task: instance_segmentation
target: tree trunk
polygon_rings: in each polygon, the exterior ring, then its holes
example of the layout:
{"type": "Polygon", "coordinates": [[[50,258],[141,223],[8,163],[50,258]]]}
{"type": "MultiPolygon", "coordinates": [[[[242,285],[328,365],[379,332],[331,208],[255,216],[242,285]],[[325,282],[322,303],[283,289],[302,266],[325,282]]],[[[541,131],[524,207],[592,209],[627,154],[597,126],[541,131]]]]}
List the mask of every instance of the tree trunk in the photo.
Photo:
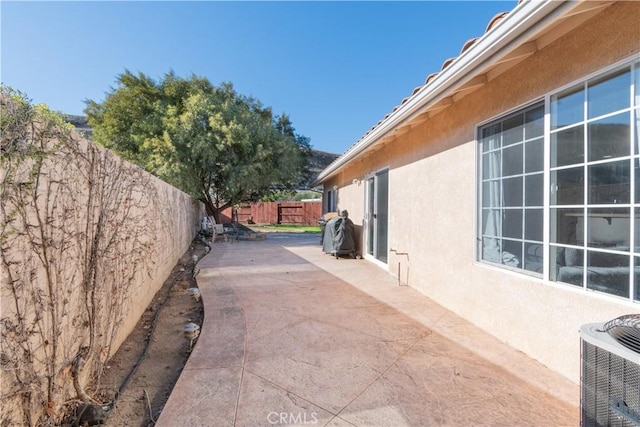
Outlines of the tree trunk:
{"type": "Polygon", "coordinates": [[[222,210],[214,208],[213,209],[213,216],[216,223],[219,224],[221,223],[221,216],[222,210]]]}
{"type": "Polygon", "coordinates": [[[221,216],[223,211],[233,205],[233,203],[229,201],[223,203],[217,196],[213,197],[211,195],[208,191],[202,190],[202,195],[199,199],[205,206],[207,216],[212,216],[217,224],[221,224],[221,216]]]}
{"type": "Polygon", "coordinates": [[[219,207],[215,206],[213,202],[210,198],[203,197],[199,199],[205,206],[205,211],[207,216],[212,216],[217,224],[221,224],[221,216],[222,212],[230,206],[230,204],[226,204],[219,207]]]}

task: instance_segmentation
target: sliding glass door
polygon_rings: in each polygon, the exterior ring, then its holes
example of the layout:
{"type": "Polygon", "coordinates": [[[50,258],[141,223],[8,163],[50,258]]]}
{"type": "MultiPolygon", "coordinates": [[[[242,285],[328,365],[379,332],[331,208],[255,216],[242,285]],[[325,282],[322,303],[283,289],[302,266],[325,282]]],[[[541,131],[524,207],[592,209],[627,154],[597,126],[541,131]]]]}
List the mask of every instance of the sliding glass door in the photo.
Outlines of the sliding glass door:
{"type": "Polygon", "coordinates": [[[387,257],[388,245],[387,241],[388,225],[388,211],[389,183],[388,170],[384,170],[376,173],[367,178],[366,183],[366,196],[365,229],[367,255],[383,263],[387,263],[387,257]]]}

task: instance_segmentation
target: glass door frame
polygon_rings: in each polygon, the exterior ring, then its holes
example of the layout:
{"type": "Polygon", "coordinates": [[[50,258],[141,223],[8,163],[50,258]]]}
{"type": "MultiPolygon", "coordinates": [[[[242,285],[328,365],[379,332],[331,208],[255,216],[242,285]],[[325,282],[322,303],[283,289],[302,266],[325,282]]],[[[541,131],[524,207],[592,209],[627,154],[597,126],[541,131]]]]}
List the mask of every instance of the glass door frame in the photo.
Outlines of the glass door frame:
{"type": "Polygon", "coordinates": [[[364,247],[363,254],[364,258],[386,268],[388,265],[388,254],[389,250],[388,239],[388,232],[389,200],[390,196],[389,185],[390,167],[385,167],[369,174],[364,177],[365,184],[364,199],[364,213],[363,217],[364,227],[363,239],[364,247]],[[380,175],[386,173],[387,177],[386,224],[379,223],[380,219],[377,214],[380,199],[378,180],[380,175]],[[380,231],[385,233],[386,246],[384,249],[385,253],[381,254],[378,242],[380,231]],[[384,255],[384,259],[380,259],[381,255],[384,255]],[[384,230],[379,229],[382,226],[384,230]]]}

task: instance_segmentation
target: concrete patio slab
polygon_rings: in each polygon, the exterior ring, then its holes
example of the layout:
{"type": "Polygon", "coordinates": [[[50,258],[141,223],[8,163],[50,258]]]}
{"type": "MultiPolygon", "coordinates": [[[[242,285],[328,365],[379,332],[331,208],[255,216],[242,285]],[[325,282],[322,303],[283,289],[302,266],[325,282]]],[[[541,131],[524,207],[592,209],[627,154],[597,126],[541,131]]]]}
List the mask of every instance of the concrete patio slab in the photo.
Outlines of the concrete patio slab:
{"type": "Polygon", "coordinates": [[[308,424],[325,425],[333,419],[334,415],[309,401],[255,374],[245,371],[240,398],[238,405],[238,417],[235,425],[250,426],[258,426],[268,424],[308,424]],[[255,411],[255,402],[259,402],[263,408],[277,408],[277,410],[268,412],[265,419],[264,411],[255,411]]]}
{"type": "Polygon", "coordinates": [[[270,234],[266,241],[219,242],[199,264],[198,280],[206,313],[198,342],[159,419],[159,426],[223,425],[244,426],[297,425],[350,426],[499,425],[578,425],[578,386],[490,336],[409,287],[401,287],[384,270],[366,261],[341,259],[322,254],[317,235],[270,234]]]}

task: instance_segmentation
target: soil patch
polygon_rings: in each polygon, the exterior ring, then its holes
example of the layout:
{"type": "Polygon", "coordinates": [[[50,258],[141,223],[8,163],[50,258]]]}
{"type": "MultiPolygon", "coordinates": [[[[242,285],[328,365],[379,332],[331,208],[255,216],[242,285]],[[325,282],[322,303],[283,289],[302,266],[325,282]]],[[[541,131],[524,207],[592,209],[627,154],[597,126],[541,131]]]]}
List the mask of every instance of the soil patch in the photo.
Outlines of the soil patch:
{"type": "Polygon", "coordinates": [[[196,238],[188,251],[182,257],[153,299],[134,330],[107,364],[96,393],[103,402],[112,401],[121,388],[115,407],[109,412],[105,426],[152,426],[158,418],[192,350],[192,343],[184,337],[183,331],[186,324],[192,322],[201,326],[203,318],[202,300],[194,298],[188,289],[197,287],[196,281],[197,271],[196,262],[208,252],[208,247],[196,238]]]}

